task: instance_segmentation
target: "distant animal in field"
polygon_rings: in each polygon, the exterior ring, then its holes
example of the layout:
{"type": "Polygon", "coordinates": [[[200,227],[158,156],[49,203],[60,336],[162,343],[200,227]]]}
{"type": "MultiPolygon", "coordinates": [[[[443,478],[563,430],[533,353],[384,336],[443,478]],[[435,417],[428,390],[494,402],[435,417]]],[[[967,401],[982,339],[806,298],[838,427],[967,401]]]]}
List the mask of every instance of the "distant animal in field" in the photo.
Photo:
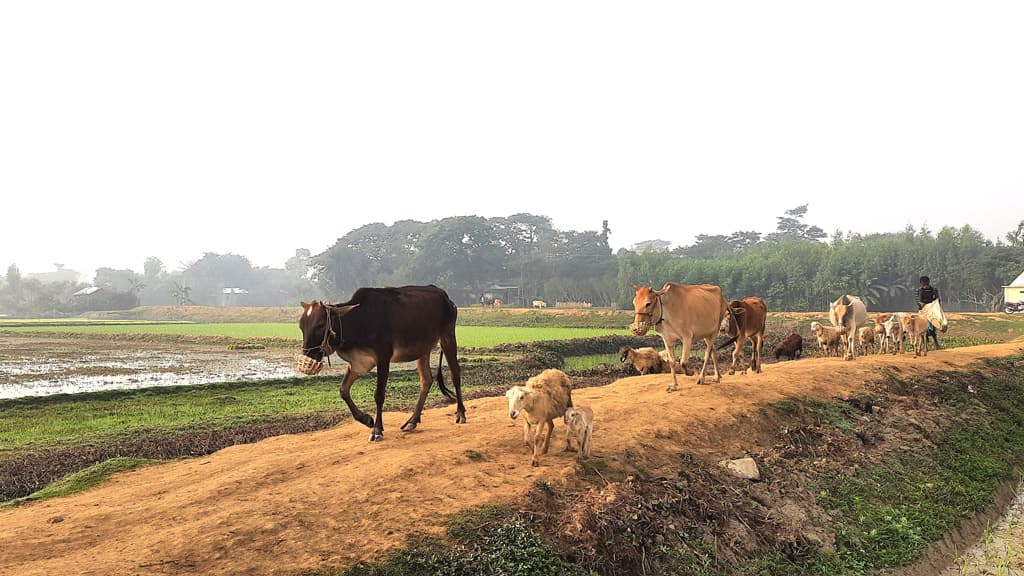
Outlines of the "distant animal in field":
{"type": "Polygon", "coordinates": [[[801,335],[797,333],[791,333],[785,337],[781,343],[774,349],[774,356],[777,361],[783,356],[788,357],[791,361],[802,355],[803,343],[803,339],[801,335]]]}
{"type": "Polygon", "coordinates": [[[578,459],[590,457],[591,453],[591,443],[594,419],[594,415],[593,411],[590,407],[581,405],[566,409],[564,417],[564,421],[572,436],[576,439],[578,448],[578,459]]]}
{"type": "Polygon", "coordinates": [[[666,371],[667,367],[658,351],[651,347],[644,347],[635,349],[627,345],[624,345],[619,348],[620,363],[626,363],[627,361],[642,375],[662,373],[666,371]]]}
{"type": "Polygon", "coordinates": [[[547,306],[546,302],[543,300],[533,300],[531,305],[535,308],[546,308],[547,306]]]}
{"type": "MultiPolygon", "coordinates": [[[[539,466],[540,454],[547,454],[554,427],[554,419],[563,418],[567,409],[573,407],[571,395],[572,386],[570,378],[563,371],[556,369],[547,369],[528,380],[525,386],[513,386],[506,393],[509,405],[509,417],[514,420],[521,414],[525,414],[524,431],[524,442],[531,447],[532,455],[531,465],[539,466]]],[[[567,430],[566,444],[567,450],[569,446],[569,434],[567,430]]]]}

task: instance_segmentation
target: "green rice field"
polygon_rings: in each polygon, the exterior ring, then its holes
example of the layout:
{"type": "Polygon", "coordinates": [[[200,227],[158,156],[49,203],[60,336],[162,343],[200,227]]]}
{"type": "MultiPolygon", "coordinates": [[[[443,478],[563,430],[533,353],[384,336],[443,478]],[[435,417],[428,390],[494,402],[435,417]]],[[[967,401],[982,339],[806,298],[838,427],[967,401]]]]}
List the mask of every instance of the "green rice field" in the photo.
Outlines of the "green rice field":
{"type": "MultiPolygon", "coordinates": [[[[296,323],[183,323],[123,322],[93,322],[83,326],[80,322],[40,321],[36,324],[30,324],[23,321],[16,325],[0,321],[0,331],[8,331],[16,333],[63,333],[104,335],[121,334],[193,336],[215,336],[241,339],[256,338],[286,338],[298,341],[302,336],[296,323]]],[[[457,337],[460,347],[489,347],[504,343],[584,338],[629,333],[625,325],[619,330],[607,328],[559,327],[461,326],[457,326],[457,337]]]]}

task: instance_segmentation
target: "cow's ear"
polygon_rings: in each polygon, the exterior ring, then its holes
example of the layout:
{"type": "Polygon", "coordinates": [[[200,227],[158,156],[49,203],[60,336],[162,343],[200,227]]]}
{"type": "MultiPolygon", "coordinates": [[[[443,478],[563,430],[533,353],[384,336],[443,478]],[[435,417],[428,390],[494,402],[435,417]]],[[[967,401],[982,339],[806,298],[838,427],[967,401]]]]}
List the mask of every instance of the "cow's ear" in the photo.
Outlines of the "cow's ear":
{"type": "Polygon", "coordinates": [[[345,306],[338,306],[333,308],[333,309],[339,317],[343,316],[348,313],[355,308],[359,306],[359,303],[345,306]]]}
{"type": "Polygon", "coordinates": [[[632,288],[635,290],[639,290],[641,287],[635,284],[631,284],[632,288]]]}
{"type": "Polygon", "coordinates": [[[732,309],[734,313],[738,316],[739,315],[743,315],[745,312],[745,308],[741,307],[733,307],[732,309]]]}
{"type": "Polygon", "coordinates": [[[310,303],[304,302],[300,302],[301,305],[304,310],[310,305],[310,303]]]}

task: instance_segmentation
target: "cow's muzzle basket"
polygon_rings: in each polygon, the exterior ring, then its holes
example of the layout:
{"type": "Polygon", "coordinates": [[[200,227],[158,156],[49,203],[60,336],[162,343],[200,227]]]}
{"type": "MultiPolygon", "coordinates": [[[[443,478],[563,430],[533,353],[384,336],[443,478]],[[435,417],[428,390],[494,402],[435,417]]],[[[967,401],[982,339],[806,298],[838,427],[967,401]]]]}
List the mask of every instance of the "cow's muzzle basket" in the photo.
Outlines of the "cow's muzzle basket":
{"type": "Polygon", "coordinates": [[[294,358],[295,362],[295,368],[297,371],[306,375],[316,375],[321,371],[324,365],[324,361],[319,361],[302,354],[296,353],[294,358]]]}

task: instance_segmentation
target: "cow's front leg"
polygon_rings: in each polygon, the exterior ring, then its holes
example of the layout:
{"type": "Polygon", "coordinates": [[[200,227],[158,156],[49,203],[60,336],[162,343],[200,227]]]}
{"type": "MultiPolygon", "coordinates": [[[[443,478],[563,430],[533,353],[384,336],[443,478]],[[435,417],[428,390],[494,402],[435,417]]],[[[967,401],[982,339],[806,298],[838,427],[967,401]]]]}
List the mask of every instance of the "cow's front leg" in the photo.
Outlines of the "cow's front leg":
{"type": "Polygon", "coordinates": [[[376,417],[371,435],[369,440],[372,442],[383,440],[383,424],[382,417],[386,386],[389,375],[390,360],[384,360],[377,365],[377,383],[374,397],[376,405],[376,417]]]}
{"type": "Polygon", "coordinates": [[[354,403],[350,394],[350,388],[358,376],[356,372],[350,365],[344,376],[343,381],[339,389],[341,397],[348,407],[354,419],[362,423],[368,427],[373,427],[373,420],[370,416],[359,409],[354,403]]]}
{"type": "MultiPolygon", "coordinates": [[[[684,374],[688,376],[692,375],[688,367],[688,361],[691,345],[691,340],[687,338],[683,338],[681,341],[681,354],[677,364],[683,368],[684,374]]],[[[673,384],[666,389],[667,392],[672,392],[677,390],[677,383],[674,377],[673,384]]],[[[699,377],[697,382],[698,384],[702,383],[702,376],[699,377]]]]}

